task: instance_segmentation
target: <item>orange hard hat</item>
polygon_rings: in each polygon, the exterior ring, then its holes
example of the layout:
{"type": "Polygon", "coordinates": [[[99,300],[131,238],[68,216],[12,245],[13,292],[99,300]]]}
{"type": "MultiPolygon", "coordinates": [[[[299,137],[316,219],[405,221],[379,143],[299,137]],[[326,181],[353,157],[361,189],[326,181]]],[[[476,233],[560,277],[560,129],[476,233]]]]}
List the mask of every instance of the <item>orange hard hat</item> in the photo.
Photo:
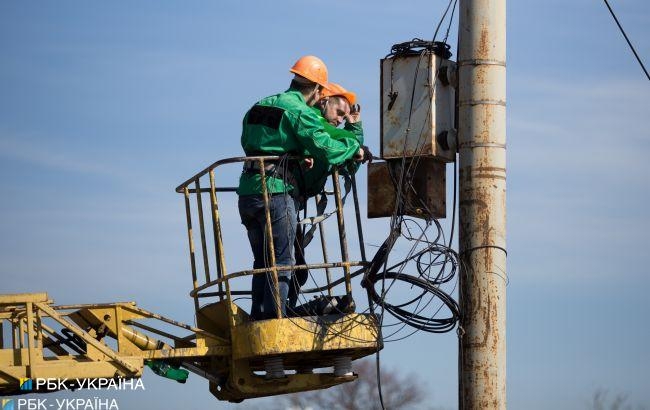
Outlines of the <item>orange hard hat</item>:
{"type": "Polygon", "coordinates": [[[351,106],[356,103],[356,94],[353,92],[347,90],[339,84],[329,82],[327,87],[321,94],[322,97],[341,96],[347,99],[351,106]]]}
{"type": "Polygon", "coordinates": [[[328,71],[326,65],[320,58],[313,56],[304,56],[299,59],[296,62],[290,70],[290,72],[301,76],[326,88],[328,81],[328,71]]]}

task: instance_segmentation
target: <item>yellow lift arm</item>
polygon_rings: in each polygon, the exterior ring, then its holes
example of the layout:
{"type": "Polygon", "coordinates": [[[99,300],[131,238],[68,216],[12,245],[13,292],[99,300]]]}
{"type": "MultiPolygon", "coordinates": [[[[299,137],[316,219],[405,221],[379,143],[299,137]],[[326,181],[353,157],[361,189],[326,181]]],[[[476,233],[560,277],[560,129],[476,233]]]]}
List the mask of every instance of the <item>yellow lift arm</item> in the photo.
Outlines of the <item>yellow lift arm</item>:
{"type": "Polygon", "coordinates": [[[376,322],[370,316],[357,314],[329,316],[313,320],[304,318],[280,319],[252,322],[245,313],[234,304],[216,303],[203,307],[196,318],[201,329],[175,321],[137,307],[133,302],[121,303],[54,306],[46,293],[0,295],[0,316],[2,329],[9,325],[11,340],[2,340],[0,355],[0,394],[5,395],[46,391],[25,391],[20,388],[20,379],[128,379],[142,377],[145,360],[160,361],[185,368],[209,380],[211,392],[220,400],[239,401],[249,398],[296,392],[328,387],[355,379],[356,375],[349,374],[338,376],[333,373],[309,373],[302,370],[335,366],[338,357],[347,356],[353,359],[371,354],[377,350],[376,322]],[[271,357],[283,358],[286,377],[270,379],[262,373],[264,360],[271,357]],[[188,332],[189,336],[178,336],[142,322],[149,320],[188,332]],[[231,329],[226,325],[227,309],[231,309],[236,325],[231,329]]]}

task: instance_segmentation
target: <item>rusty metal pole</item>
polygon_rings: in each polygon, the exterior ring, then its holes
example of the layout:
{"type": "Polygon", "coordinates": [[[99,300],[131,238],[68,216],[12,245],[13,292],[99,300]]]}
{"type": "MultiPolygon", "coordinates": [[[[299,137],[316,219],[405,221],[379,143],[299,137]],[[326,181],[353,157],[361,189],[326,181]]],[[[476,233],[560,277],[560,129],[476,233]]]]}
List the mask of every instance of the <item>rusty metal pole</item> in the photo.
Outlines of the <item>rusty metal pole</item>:
{"type": "Polygon", "coordinates": [[[461,261],[460,305],[462,314],[459,351],[459,409],[506,409],[506,145],[506,0],[460,0],[459,27],[459,141],[460,159],[459,182],[459,241],[461,261]]]}

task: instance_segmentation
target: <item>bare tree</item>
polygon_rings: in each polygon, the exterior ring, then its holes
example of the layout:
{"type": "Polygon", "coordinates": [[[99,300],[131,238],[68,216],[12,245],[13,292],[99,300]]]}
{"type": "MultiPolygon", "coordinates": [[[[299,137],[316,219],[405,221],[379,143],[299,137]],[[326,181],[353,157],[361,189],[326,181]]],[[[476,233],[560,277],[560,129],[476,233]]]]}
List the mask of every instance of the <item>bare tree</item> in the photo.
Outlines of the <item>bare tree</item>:
{"type": "MultiPolygon", "coordinates": [[[[359,410],[381,409],[377,382],[375,362],[371,360],[364,360],[355,363],[353,367],[359,378],[355,381],[343,384],[329,389],[293,394],[286,397],[286,408],[297,410],[318,410],[322,409],[359,410]]],[[[382,369],[381,376],[382,395],[385,408],[390,410],[397,409],[408,409],[423,403],[425,399],[425,388],[422,382],[411,374],[407,375],[401,374],[394,369],[382,369]]]]}
{"type": "Polygon", "coordinates": [[[592,399],[589,405],[589,410],[631,410],[635,409],[644,410],[648,407],[641,405],[634,407],[627,402],[627,396],[624,394],[618,394],[610,401],[608,391],[604,389],[599,389],[594,392],[592,399]]]}

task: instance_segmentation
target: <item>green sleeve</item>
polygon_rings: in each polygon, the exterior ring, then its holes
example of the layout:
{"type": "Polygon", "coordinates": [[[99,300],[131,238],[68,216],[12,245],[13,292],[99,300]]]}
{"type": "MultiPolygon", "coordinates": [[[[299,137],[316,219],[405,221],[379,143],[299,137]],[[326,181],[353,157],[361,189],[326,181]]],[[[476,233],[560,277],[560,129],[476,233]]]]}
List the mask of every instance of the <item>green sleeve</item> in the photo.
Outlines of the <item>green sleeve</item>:
{"type": "MultiPolygon", "coordinates": [[[[359,135],[351,130],[344,128],[343,129],[335,127],[329,123],[324,119],[322,119],[324,129],[331,137],[339,141],[352,141],[356,142],[360,145],[362,145],[363,138],[363,134],[361,129],[361,140],[359,140],[359,135]]],[[[356,128],[354,130],[358,132],[356,128]]]]}
{"type": "Polygon", "coordinates": [[[360,120],[359,122],[353,123],[346,122],[346,123],[343,129],[350,132],[356,136],[356,138],[360,145],[364,145],[364,137],[363,132],[362,123],[360,120]]]}
{"type": "Polygon", "coordinates": [[[357,140],[345,139],[340,141],[330,136],[320,118],[316,113],[310,110],[302,110],[295,118],[295,125],[296,135],[299,142],[315,159],[323,161],[330,164],[337,165],[341,164],[355,155],[359,149],[360,146],[357,140]]]}
{"type": "MultiPolygon", "coordinates": [[[[331,137],[346,144],[350,145],[359,146],[363,144],[363,130],[360,122],[352,124],[347,123],[343,129],[335,127],[329,123],[325,119],[321,117],[324,129],[331,137]]],[[[349,160],[348,165],[350,172],[356,173],[360,166],[360,162],[349,160]]]]}

